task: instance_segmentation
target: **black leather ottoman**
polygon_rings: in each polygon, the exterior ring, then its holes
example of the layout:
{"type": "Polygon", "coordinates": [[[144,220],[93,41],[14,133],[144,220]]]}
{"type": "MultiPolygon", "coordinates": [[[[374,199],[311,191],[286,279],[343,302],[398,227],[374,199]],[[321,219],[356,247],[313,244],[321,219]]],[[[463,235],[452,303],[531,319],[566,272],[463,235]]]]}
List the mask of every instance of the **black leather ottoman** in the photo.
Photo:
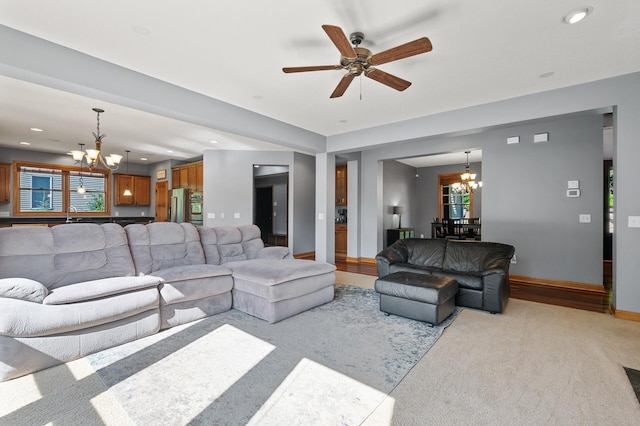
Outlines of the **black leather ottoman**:
{"type": "Polygon", "coordinates": [[[455,297],[458,291],[458,284],[456,280],[451,278],[425,274],[406,272],[393,273],[377,279],[375,283],[375,289],[380,295],[380,310],[386,313],[393,314],[437,325],[454,312],[455,308],[455,297]]]}

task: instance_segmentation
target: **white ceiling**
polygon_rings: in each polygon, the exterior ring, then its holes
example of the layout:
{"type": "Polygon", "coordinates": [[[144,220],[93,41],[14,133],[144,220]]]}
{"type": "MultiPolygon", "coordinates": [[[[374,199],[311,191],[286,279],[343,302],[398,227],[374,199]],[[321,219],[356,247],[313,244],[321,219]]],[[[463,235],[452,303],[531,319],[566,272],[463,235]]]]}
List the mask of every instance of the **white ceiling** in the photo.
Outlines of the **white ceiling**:
{"type": "MultiPolygon", "coordinates": [[[[582,22],[569,26],[561,20],[568,11],[584,5],[580,0],[484,1],[444,0],[322,0],[224,1],[114,0],[101,2],[81,0],[38,1],[34,0],[0,1],[0,24],[258,113],[326,136],[640,71],[640,2],[636,0],[588,0],[594,12],[582,22]],[[284,75],[282,66],[330,65],[339,63],[339,53],[321,28],[324,23],[340,26],[346,34],[359,30],[365,34],[363,45],[375,53],[427,35],[433,44],[433,52],[382,65],[378,68],[414,83],[401,93],[367,78],[356,79],[342,98],[328,99],[344,72],[335,70],[284,75]]],[[[101,131],[107,134],[104,147],[105,152],[132,150],[132,162],[145,155],[151,163],[169,158],[188,159],[202,154],[203,149],[287,149],[270,144],[202,127],[0,76],[0,145],[61,153],[77,147],[78,142],[92,143],[91,132],[95,131],[95,114],[90,108],[99,106],[107,111],[101,117],[101,131]],[[46,130],[38,135],[28,129],[35,126],[46,130]],[[28,147],[17,145],[20,141],[33,143],[28,147]]]]}

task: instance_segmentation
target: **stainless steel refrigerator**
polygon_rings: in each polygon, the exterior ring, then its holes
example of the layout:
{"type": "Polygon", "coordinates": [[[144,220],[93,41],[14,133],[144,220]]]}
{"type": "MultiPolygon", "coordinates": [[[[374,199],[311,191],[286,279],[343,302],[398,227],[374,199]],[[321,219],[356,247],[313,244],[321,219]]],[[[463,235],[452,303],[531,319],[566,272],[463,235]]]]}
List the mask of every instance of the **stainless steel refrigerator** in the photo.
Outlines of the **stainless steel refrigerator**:
{"type": "Polygon", "coordinates": [[[189,218],[189,193],[187,188],[178,188],[171,190],[171,205],[170,209],[171,217],[170,221],[180,223],[184,222],[188,222],[189,218]]]}
{"type": "Polygon", "coordinates": [[[194,192],[190,191],[186,188],[171,189],[171,221],[180,223],[185,222],[189,222],[195,225],[203,225],[202,205],[203,199],[202,192],[194,192]]]}

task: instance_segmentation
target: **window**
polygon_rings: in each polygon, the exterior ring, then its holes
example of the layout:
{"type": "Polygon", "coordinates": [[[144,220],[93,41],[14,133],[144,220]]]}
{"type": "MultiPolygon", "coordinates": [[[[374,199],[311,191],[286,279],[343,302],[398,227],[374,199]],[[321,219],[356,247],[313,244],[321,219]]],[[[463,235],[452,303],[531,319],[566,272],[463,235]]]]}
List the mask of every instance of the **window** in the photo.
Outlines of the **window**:
{"type": "Polygon", "coordinates": [[[455,182],[460,182],[460,174],[456,173],[454,174],[445,174],[439,175],[439,213],[441,219],[456,219],[473,217],[473,193],[468,193],[461,194],[453,191],[451,187],[455,182]]]}
{"type": "Polygon", "coordinates": [[[70,207],[74,207],[78,215],[109,215],[109,203],[105,202],[108,198],[109,178],[109,171],[84,171],[80,172],[80,168],[47,164],[27,163],[17,163],[15,181],[20,183],[16,189],[14,208],[14,215],[45,216],[59,216],[65,214],[70,207]],[[82,195],[76,191],[80,184],[87,190],[82,195]]]}

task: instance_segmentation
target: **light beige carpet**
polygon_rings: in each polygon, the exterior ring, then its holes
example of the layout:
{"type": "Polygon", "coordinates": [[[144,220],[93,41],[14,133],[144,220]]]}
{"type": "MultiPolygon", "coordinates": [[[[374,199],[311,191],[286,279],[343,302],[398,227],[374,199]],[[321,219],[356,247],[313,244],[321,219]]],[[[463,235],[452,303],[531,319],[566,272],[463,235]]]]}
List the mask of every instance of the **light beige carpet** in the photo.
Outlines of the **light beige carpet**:
{"type": "MultiPolygon", "coordinates": [[[[601,424],[640,425],[640,407],[622,366],[640,369],[640,323],[615,319],[606,315],[511,299],[504,314],[494,315],[466,308],[427,353],[364,423],[368,425],[484,425],[588,425],[601,424]]],[[[36,425],[43,424],[66,425],[124,425],[132,423],[83,358],[73,362],[0,384],[0,425],[36,425]]],[[[340,272],[338,282],[371,288],[376,278],[340,272]]]]}

